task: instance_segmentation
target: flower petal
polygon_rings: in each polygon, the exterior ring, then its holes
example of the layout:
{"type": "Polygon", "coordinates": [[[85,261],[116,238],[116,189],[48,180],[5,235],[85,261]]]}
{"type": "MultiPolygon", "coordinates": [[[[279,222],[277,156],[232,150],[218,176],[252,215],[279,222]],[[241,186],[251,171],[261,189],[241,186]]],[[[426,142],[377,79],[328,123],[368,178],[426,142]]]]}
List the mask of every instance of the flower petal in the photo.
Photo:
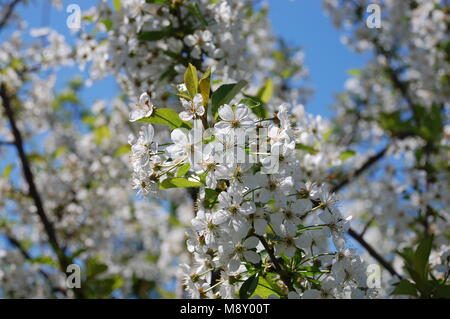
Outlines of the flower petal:
{"type": "Polygon", "coordinates": [[[259,235],[262,235],[266,233],[268,225],[267,221],[264,219],[256,219],[254,222],[255,233],[259,235]]]}
{"type": "Polygon", "coordinates": [[[243,246],[249,249],[254,248],[258,245],[259,241],[259,239],[257,237],[253,236],[251,236],[244,241],[243,246]]]}
{"type": "Polygon", "coordinates": [[[248,250],[243,253],[245,259],[250,262],[254,264],[256,264],[260,262],[261,258],[259,254],[251,250],[248,250]]]}
{"type": "Polygon", "coordinates": [[[188,144],[187,130],[176,128],[178,129],[174,129],[171,134],[171,138],[174,143],[184,147],[185,146],[188,144]]]}
{"type": "Polygon", "coordinates": [[[220,107],[218,111],[220,118],[226,121],[230,121],[234,120],[234,113],[230,105],[226,104],[224,104],[224,105],[220,107]]]}

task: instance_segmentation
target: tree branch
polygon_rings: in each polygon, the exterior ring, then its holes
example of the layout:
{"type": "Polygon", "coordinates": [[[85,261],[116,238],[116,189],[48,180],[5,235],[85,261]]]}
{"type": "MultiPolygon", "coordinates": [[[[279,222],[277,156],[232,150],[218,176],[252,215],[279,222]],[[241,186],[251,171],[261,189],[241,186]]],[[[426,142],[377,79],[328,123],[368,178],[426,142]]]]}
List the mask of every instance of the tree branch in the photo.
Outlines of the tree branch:
{"type": "Polygon", "coordinates": [[[6,24],[13,12],[15,7],[21,0],[13,0],[10,4],[5,7],[4,13],[0,21],[0,32],[6,24]]]}
{"type": "Polygon", "coordinates": [[[285,273],[281,266],[278,262],[271,247],[269,245],[264,237],[260,235],[254,234],[257,238],[259,238],[261,242],[266,250],[273,264],[276,271],[280,276],[280,277],[286,286],[288,287],[289,291],[295,291],[293,287],[292,283],[290,279],[285,273]]]}
{"type": "Polygon", "coordinates": [[[6,141],[1,141],[0,139],[0,146],[4,145],[9,146],[10,146],[14,145],[14,142],[6,141]]]}
{"type": "Polygon", "coordinates": [[[363,237],[351,228],[348,231],[349,235],[360,243],[376,261],[377,261],[385,268],[389,271],[392,276],[396,276],[400,279],[402,279],[402,276],[398,274],[392,266],[379,254],[377,252],[372,246],[365,241],[363,237]]]}
{"type": "Polygon", "coordinates": [[[3,83],[0,88],[0,95],[7,119],[8,119],[14,139],[14,144],[19,155],[25,179],[28,185],[28,191],[30,196],[33,200],[36,208],[36,212],[44,228],[50,244],[58,259],[60,269],[64,274],[69,263],[57,239],[55,229],[48,217],[45,211],[41,197],[34,182],[34,178],[29,161],[25,153],[23,139],[20,131],[17,126],[11,104],[11,98],[8,96],[6,88],[3,83]]]}
{"type": "Polygon", "coordinates": [[[350,174],[338,184],[334,186],[331,190],[331,192],[337,192],[351,182],[352,180],[360,175],[369,168],[383,158],[387,151],[390,145],[388,145],[374,155],[368,158],[361,167],[360,167],[352,173],[350,174]]]}
{"type": "MultiPolygon", "coordinates": [[[[5,236],[11,244],[12,245],[18,249],[21,254],[24,258],[24,259],[29,260],[32,258],[20,242],[19,240],[18,240],[10,234],[6,234],[5,236]]],[[[39,268],[38,271],[42,276],[48,283],[52,290],[52,292],[59,292],[65,295],[68,293],[63,289],[59,287],[55,287],[52,282],[51,279],[47,273],[41,268],[39,268]]]]}

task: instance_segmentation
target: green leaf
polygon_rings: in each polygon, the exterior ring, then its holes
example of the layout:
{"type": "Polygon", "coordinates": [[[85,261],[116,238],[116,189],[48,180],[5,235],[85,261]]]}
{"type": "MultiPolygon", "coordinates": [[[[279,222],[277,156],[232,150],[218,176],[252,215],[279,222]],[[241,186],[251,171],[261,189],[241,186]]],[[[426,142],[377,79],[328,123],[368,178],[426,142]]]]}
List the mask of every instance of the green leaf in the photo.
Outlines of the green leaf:
{"type": "Polygon", "coordinates": [[[186,128],[190,128],[191,124],[187,122],[182,121],[179,117],[178,113],[172,109],[164,109],[157,108],[159,109],[155,109],[150,117],[140,119],[138,122],[165,125],[169,126],[172,129],[184,127],[186,128]]]}
{"type": "Polygon", "coordinates": [[[241,91],[241,89],[247,85],[247,82],[243,80],[239,81],[239,82],[231,84],[225,84],[221,86],[213,93],[212,98],[212,113],[215,119],[218,115],[218,110],[220,106],[230,103],[235,96],[241,91]]]}
{"type": "Polygon", "coordinates": [[[177,96],[186,100],[190,101],[192,100],[191,97],[183,93],[177,93],[177,96]]]}
{"type": "Polygon", "coordinates": [[[360,77],[361,75],[361,71],[358,69],[356,69],[352,68],[354,69],[350,69],[346,72],[350,75],[356,77],[360,77]]]}
{"type": "Polygon", "coordinates": [[[112,20],[108,19],[102,19],[101,21],[105,26],[108,31],[110,31],[112,28],[113,23],[112,20]]]}
{"type": "Polygon", "coordinates": [[[179,219],[175,216],[169,216],[168,220],[169,224],[173,227],[184,227],[184,226],[179,219]]]}
{"type": "Polygon", "coordinates": [[[171,36],[172,32],[172,30],[170,29],[166,29],[164,30],[144,31],[140,32],[138,35],[138,39],[142,41],[157,41],[167,37],[171,36]]]}
{"type": "Polygon", "coordinates": [[[399,111],[392,112],[381,113],[379,121],[381,127],[387,131],[393,136],[400,137],[405,137],[418,134],[419,129],[413,124],[411,120],[403,120],[401,115],[403,114],[399,111]]]}
{"type": "Polygon", "coordinates": [[[113,0],[113,6],[116,11],[119,12],[121,11],[121,0],[113,0]]]}
{"type": "Polygon", "coordinates": [[[10,67],[16,70],[18,70],[22,68],[23,66],[23,61],[19,59],[15,58],[12,58],[10,65],[10,67]]]}
{"type": "Polygon", "coordinates": [[[101,125],[103,126],[96,127],[94,130],[94,134],[96,143],[100,144],[102,143],[104,139],[109,139],[111,136],[111,134],[108,126],[106,125],[101,125]]]}
{"type": "Polygon", "coordinates": [[[423,239],[418,246],[414,254],[413,260],[414,264],[414,267],[416,271],[424,281],[427,279],[428,267],[429,263],[428,262],[431,251],[433,239],[433,236],[428,236],[423,239]]]}
{"type": "Polygon", "coordinates": [[[414,251],[409,247],[407,247],[403,249],[404,250],[400,252],[400,250],[398,253],[406,262],[411,264],[413,263],[414,251]]]}
{"type": "Polygon", "coordinates": [[[190,167],[190,163],[187,163],[183,165],[178,169],[177,173],[177,177],[181,177],[185,176],[188,171],[189,171],[190,167]]]}
{"type": "Polygon", "coordinates": [[[80,89],[83,85],[83,80],[80,76],[76,76],[70,80],[68,84],[71,91],[76,91],[80,89]]]}
{"type": "Polygon", "coordinates": [[[331,136],[332,136],[333,132],[333,129],[331,129],[327,130],[325,133],[324,131],[323,138],[326,143],[327,142],[329,141],[331,136]]]}
{"type": "Polygon", "coordinates": [[[158,261],[159,257],[159,255],[152,254],[148,254],[145,256],[145,260],[152,263],[156,263],[158,261]]]}
{"type": "Polygon", "coordinates": [[[14,226],[16,223],[5,218],[1,217],[0,218],[0,228],[7,227],[9,228],[10,227],[14,226]]]}
{"type": "Polygon", "coordinates": [[[199,7],[197,3],[191,3],[188,7],[188,9],[191,13],[192,14],[199,19],[203,26],[208,26],[208,24],[205,18],[201,12],[199,7]]]}
{"type": "Polygon", "coordinates": [[[116,156],[118,157],[129,153],[131,149],[131,145],[127,144],[123,144],[116,150],[115,155],[116,156]]]}
{"type": "MultiPolygon", "coordinates": [[[[178,53],[167,50],[160,51],[169,57],[170,57],[181,64],[183,64],[185,63],[185,59],[178,53]]],[[[179,74],[176,71],[174,72],[177,74],[179,74]]]]}
{"type": "Polygon", "coordinates": [[[161,298],[166,299],[175,299],[177,298],[177,294],[176,296],[175,292],[166,291],[166,290],[160,287],[157,287],[156,290],[161,297],[161,298]]]}
{"type": "Polygon", "coordinates": [[[418,105],[415,106],[417,117],[417,121],[420,123],[419,134],[421,137],[430,142],[437,142],[441,139],[444,128],[444,120],[441,112],[441,108],[437,104],[433,104],[430,110],[425,108],[425,107],[418,105]]]}
{"type": "Polygon", "coordinates": [[[264,84],[263,87],[260,88],[256,96],[257,97],[264,103],[267,104],[270,100],[273,94],[273,81],[269,78],[270,79],[266,79],[264,84]]]}
{"type": "Polygon", "coordinates": [[[255,274],[247,279],[242,285],[239,291],[239,297],[242,299],[247,299],[253,294],[256,289],[258,285],[259,279],[259,274],[255,274]]]}
{"type": "Polygon", "coordinates": [[[86,115],[82,117],[82,122],[86,124],[92,129],[94,126],[96,122],[96,117],[90,115],[86,115]]]}
{"type": "Polygon", "coordinates": [[[255,296],[259,296],[264,299],[266,299],[271,295],[273,295],[282,296],[276,286],[263,277],[260,277],[258,283],[257,287],[251,297],[255,296]]]}
{"type": "Polygon", "coordinates": [[[68,151],[68,147],[66,145],[62,145],[60,146],[56,149],[52,155],[53,158],[57,158],[59,157],[68,151]]]}
{"type": "Polygon", "coordinates": [[[390,294],[395,295],[406,295],[413,296],[417,297],[418,295],[415,285],[410,282],[406,280],[401,280],[396,286],[395,290],[390,294]]]}
{"type": "Polygon", "coordinates": [[[27,155],[28,159],[32,162],[41,163],[45,163],[46,161],[45,157],[42,155],[36,152],[34,152],[27,155]]]}
{"type": "Polygon", "coordinates": [[[295,74],[301,70],[301,67],[297,65],[289,65],[279,74],[282,79],[288,79],[295,75],[295,74]]]}
{"type": "Polygon", "coordinates": [[[175,178],[168,178],[163,181],[160,185],[161,190],[162,189],[177,188],[183,188],[194,187],[192,188],[200,187],[202,184],[199,182],[191,181],[185,178],[177,177],[173,177],[175,178]]]}
{"type": "Polygon", "coordinates": [[[184,77],[184,81],[189,94],[192,98],[194,98],[198,91],[198,80],[197,69],[190,62],[185,72],[184,77]]]}
{"type": "Polygon", "coordinates": [[[164,5],[162,4],[167,4],[171,1],[169,0],[146,0],[147,3],[154,4],[159,4],[164,5]]]}
{"type": "Polygon", "coordinates": [[[74,252],[73,253],[70,257],[72,258],[70,259],[74,259],[81,255],[83,253],[87,251],[87,248],[82,248],[78,249],[74,252]]]}
{"type": "Polygon", "coordinates": [[[302,150],[306,151],[311,154],[314,155],[318,153],[319,151],[314,148],[314,147],[306,145],[301,143],[297,143],[296,145],[296,149],[298,150],[302,150]]]}
{"type": "Polygon", "coordinates": [[[86,269],[86,275],[88,279],[93,278],[107,271],[108,270],[108,266],[100,261],[100,259],[96,257],[87,260],[86,269]]]}
{"type": "Polygon", "coordinates": [[[113,291],[120,288],[123,285],[124,281],[123,277],[118,275],[113,275],[113,276],[106,278],[91,280],[87,281],[84,283],[86,287],[84,290],[88,298],[110,298],[113,291]]]}
{"type": "Polygon", "coordinates": [[[211,84],[211,69],[207,69],[209,70],[204,74],[200,80],[199,85],[199,90],[202,96],[203,100],[203,104],[205,107],[206,108],[209,101],[210,90],[211,84]]]}
{"type": "Polygon", "coordinates": [[[260,100],[258,98],[247,95],[243,95],[246,97],[238,102],[247,105],[255,115],[259,118],[263,119],[267,117],[268,113],[264,106],[264,103],[260,100]]]}
{"type": "Polygon", "coordinates": [[[214,205],[218,202],[217,200],[219,193],[212,189],[208,188],[206,188],[205,191],[205,198],[203,202],[203,206],[206,208],[210,209],[214,207],[214,205]]]}
{"type": "Polygon", "coordinates": [[[352,150],[345,150],[347,151],[343,151],[340,155],[339,159],[343,161],[347,160],[349,158],[354,156],[355,154],[356,156],[356,152],[352,150]]]}
{"type": "Polygon", "coordinates": [[[42,255],[44,256],[34,257],[36,258],[31,258],[28,260],[32,263],[36,263],[39,264],[48,265],[53,267],[57,267],[58,265],[58,264],[52,257],[47,255],[42,255]]]}
{"type": "Polygon", "coordinates": [[[8,179],[10,176],[12,172],[12,170],[14,166],[13,164],[8,164],[8,165],[4,167],[3,171],[2,176],[4,179],[8,179]]]}
{"type": "Polygon", "coordinates": [[[65,90],[58,94],[53,102],[52,106],[55,110],[60,108],[63,104],[67,103],[74,104],[80,104],[80,101],[75,91],[76,90],[69,89],[65,89],[65,90]]]}
{"type": "Polygon", "coordinates": [[[450,285],[440,285],[436,288],[435,297],[437,298],[441,298],[450,299],[450,285]]]}

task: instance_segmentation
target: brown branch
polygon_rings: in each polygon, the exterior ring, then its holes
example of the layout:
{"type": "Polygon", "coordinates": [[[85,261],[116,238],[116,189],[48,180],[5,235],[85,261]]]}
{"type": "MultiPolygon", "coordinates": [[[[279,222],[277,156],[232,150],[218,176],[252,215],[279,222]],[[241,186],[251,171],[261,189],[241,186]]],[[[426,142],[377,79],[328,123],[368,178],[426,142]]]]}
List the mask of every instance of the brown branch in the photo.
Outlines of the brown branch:
{"type": "Polygon", "coordinates": [[[8,95],[5,85],[3,83],[0,88],[0,95],[7,119],[8,119],[14,139],[14,144],[17,150],[21,163],[24,176],[28,186],[28,191],[30,196],[33,200],[36,208],[36,212],[44,228],[50,244],[58,259],[60,269],[64,274],[69,263],[57,239],[55,228],[49,219],[45,211],[43,203],[34,181],[34,178],[29,161],[24,149],[23,139],[20,131],[17,126],[11,104],[11,99],[8,95]]]}
{"type": "Polygon", "coordinates": [[[361,167],[360,167],[344,179],[338,184],[334,186],[331,190],[331,192],[337,192],[351,182],[352,180],[360,175],[369,168],[383,158],[387,151],[390,145],[388,145],[374,155],[368,158],[361,167]]]}
{"type": "MultiPolygon", "coordinates": [[[[408,83],[402,82],[392,64],[393,54],[387,50],[375,39],[374,42],[375,48],[377,53],[385,57],[387,62],[386,68],[385,68],[390,80],[395,88],[399,91],[405,101],[412,112],[414,120],[417,121],[417,117],[418,115],[412,99],[409,93],[408,83]]],[[[367,159],[365,163],[359,168],[348,176],[338,184],[332,188],[332,192],[337,192],[347,185],[364,172],[375,164],[384,157],[389,147],[389,144],[380,151],[367,159]]],[[[364,229],[362,234],[359,234],[351,228],[348,230],[348,234],[363,246],[371,256],[381,264],[389,271],[391,275],[396,276],[401,279],[403,279],[388,262],[368,243],[364,240],[363,236],[369,224],[369,222],[364,229]]]]}
{"type": "Polygon", "coordinates": [[[394,69],[392,61],[395,57],[393,53],[387,50],[381,45],[377,39],[374,39],[374,44],[376,53],[382,55],[386,60],[386,65],[385,69],[388,75],[390,80],[395,88],[399,91],[407,103],[409,107],[415,116],[417,115],[414,107],[414,103],[409,93],[409,88],[407,83],[402,81],[399,77],[396,70],[394,69]]]}
{"type": "MultiPolygon", "coordinates": [[[[365,248],[370,255],[382,265],[394,276],[394,275],[401,279],[403,278],[395,271],[395,270],[390,264],[390,263],[385,260],[369,243],[365,241],[362,234],[358,234],[356,231],[351,228],[349,228],[348,233],[352,238],[359,242],[361,246],[365,248]]],[[[316,208],[321,203],[317,201],[312,201],[313,204],[316,208]]]]}
{"type": "Polygon", "coordinates": [[[375,217],[371,217],[369,221],[367,221],[360,235],[362,236],[360,237],[363,237],[367,231],[370,225],[375,219],[375,217]]]}
{"type": "Polygon", "coordinates": [[[11,16],[13,12],[15,7],[21,0],[13,0],[10,4],[6,6],[2,19],[0,21],[0,31],[2,30],[11,16]]]}
{"type": "Polygon", "coordinates": [[[295,291],[293,287],[292,283],[290,279],[282,268],[274,254],[273,250],[269,245],[264,237],[260,235],[254,234],[255,237],[259,238],[264,247],[268,254],[276,271],[280,276],[280,277],[286,286],[288,287],[289,291],[295,291]]]}
{"type": "MultiPolygon", "coordinates": [[[[18,249],[21,254],[24,258],[24,259],[28,260],[32,259],[32,258],[20,242],[19,240],[18,240],[10,234],[5,234],[6,237],[11,244],[12,245],[18,249]]],[[[39,268],[38,271],[41,275],[47,282],[51,288],[53,293],[54,292],[59,292],[65,295],[68,293],[63,289],[59,287],[55,287],[53,284],[51,279],[47,273],[41,268],[39,268]]]]}
{"type": "Polygon", "coordinates": [[[365,241],[363,237],[351,228],[348,231],[349,235],[356,240],[367,250],[370,255],[384,267],[389,271],[392,276],[396,276],[400,279],[402,279],[402,276],[398,274],[392,266],[369,244],[365,241]]]}
{"type": "Polygon", "coordinates": [[[10,141],[0,141],[0,146],[4,145],[6,146],[10,146],[14,145],[14,143],[10,141]]]}

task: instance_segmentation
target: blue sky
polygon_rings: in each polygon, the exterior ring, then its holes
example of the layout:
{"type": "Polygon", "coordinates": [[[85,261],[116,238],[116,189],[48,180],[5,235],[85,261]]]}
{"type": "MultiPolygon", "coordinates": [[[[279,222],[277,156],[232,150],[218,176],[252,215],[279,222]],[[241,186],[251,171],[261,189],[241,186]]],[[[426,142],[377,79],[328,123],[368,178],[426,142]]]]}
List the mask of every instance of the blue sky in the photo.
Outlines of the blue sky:
{"type": "MultiPolygon", "coordinates": [[[[344,83],[348,76],[348,70],[355,68],[360,68],[366,64],[368,57],[353,53],[340,43],[340,34],[333,26],[329,18],[325,16],[320,0],[269,0],[270,9],[269,14],[273,30],[277,35],[281,36],[290,44],[302,47],[306,57],[305,62],[310,74],[309,86],[314,89],[314,95],[306,107],[309,112],[327,117],[332,115],[330,108],[334,94],[342,91],[344,83]]],[[[67,14],[66,9],[69,4],[74,3],[79,4],[82,10],[86,10],[97,1],[87,0],[63,0],[63,11],[58,11],[50,7],[47,1],[35,0],[28,7],[20,6],[19,13],[27,22],[30,27],[36,27],[49,26],[64,35],[69,43],[73,43],[76,39],[76,35],[70,33],[66,25],[67,14]]],[[[83,90],[81,94],[82,101],[87,105],[91,105],[96,99],[110,99],[120,94],[113,78],[110,77],[97,83],[93,87],[83,90]]],[[[62,88],[74,75],[81,74],[75,65],[60,72],[57,88],[62,88]]],[[[6,163],[15,157],[15,153],[6,152],[6,163]]],[[[0,33],[0,41],[4,41],[11,31],[0,33]]],[[[5,165],[5,161],[0,158],[0,173],[5,165]]],[[[0,237],[0,247],[2,242],[0,237]]]]}
{"type": "MultiPolygon", "coordinates": [[[[354,68],[362,68],[369,58],[352,52],[340,42],[340,35],[322,9],[320,0],[268,0],[270,8],[269,13],[273,31],[286,40],[288,44],[302,47],[305,53],[305,63],[311,75],[307,85],[314,90],[314,94],[306,107],[309,112],[329,118],[332,114],[330,107],[333,102],[333,95],[342,91],[344,83],[348,76],[348,70],[354,68]]],[[[66,27],[66,20],[69,14],[65,11],[70,4],[77,3],[83,11],[88,9],[97,1],[85,0],[64,0],[62,10],[58,11],[51,6],[48,1],[36,0],[31,2],[28,6],[19,5],[18,11],[31,28],[49,26],[65,36],[68,43],[74,43],[78,37],[66,27]]],[[[98,99],[111,99],[120,93],[114,79],[110,77],[104,80],[97,82],[91,87],[81,91],[81,99],[85,105],[90,106],[98,99]]],[[[86,77],[86,72],[81,73],[76,65],[62,70],[58,75],[57,89],[64,88],[66,84],[73,76],[81,74],[86,77]]],[[[0,34],[0,41],[4,41],[13,30],[9,29],[0,34]]],[[[0,173],[5,165],[5,161],[0,160],[0,173]]],[[[7,151],[6,158],[10,157],[11,153],[7,151]]],[[[24,41],[30,41],[32,37],[27,37],[24,41]]]]}
{"type": "MultiPolygon", "coordinates": [[[[369,58],[352,52],[340,42],[340,35],[322,9],[320,0],[268,0],[270,8],[269,15],[275,33],[283,37],[290,44],[302,47],[306,56],[305,62],[310,74],[308,84],[314,91],[314,95],[306,107],[309,112],[327,117],[331,116],[330,106],[333,102],[333,97],[335,93],[342,91],[344,82],[348,77],[348,70],[354,68],[361,68],[369,58]]],[[[48,25],[66,36],[67,41],[71,43],[76,39],[76,35],[71,34],[66,25],[67,14],[66,9],[69,4],[74,3],[80,5],[81,9],[86,10],[96,2],[89,0],[63,0],[63,10],[59,11],[52,8],[47,1],[31,1],[31,5],[27,7],[19,6],[19,11],[31,27],[37,27],[48,25]]],[[[113,79],[109,78],[95,84],[92,89],[83,90],[82,97],[87,105],[91,104],[97,99],[113,97],[115,92],[119,93],[113,79]]],[[[79,73],[78,68],[74,67],[60,73],[59,86],[63,86],[72,76],[79,73]]],[[[6,34],[0,34],[0,40],[4,40],[6,34]]]]}
{"type": "Polygon", "coordinates": [[[333,102],[334,94],[342,91],[344,83],[348,76],[348,70],[363,67],[368,60],[368,55],[364,56],[352,52],[340,42],[340,34],[333,26],[330,18],[326,16],[319,0],[269,0],[270,11],[269,16],[273,26],[273,31],[287,40],[289,44],[294,44],[302,47],[305,53],[305,62],[310,74],[310,82],[315,94],[306,106],[309,112],[327,117],[331,116],[330,106],[333,102]]]}

